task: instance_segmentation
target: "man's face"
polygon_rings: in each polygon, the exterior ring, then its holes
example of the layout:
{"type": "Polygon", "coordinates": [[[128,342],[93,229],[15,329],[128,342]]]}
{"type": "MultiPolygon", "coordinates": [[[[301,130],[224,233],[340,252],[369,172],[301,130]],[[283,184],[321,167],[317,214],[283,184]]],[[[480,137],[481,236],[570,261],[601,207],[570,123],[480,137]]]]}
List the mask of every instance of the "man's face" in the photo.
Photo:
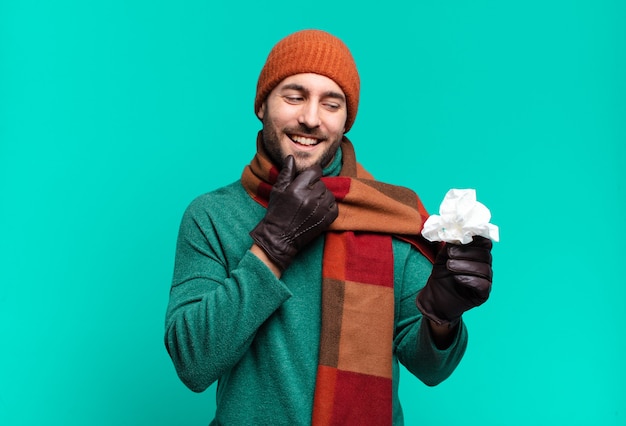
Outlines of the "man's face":
{"type": "Polygon", "coordinates": [[[347,114],[346,97],[340,87],[331,79],[318,74],[304,73],[288,77],[279,83],[270,93],[257,113],[258,117],[263,121],[263,134],[264,146],[271,160],[278,166],[282,167],[285,158],[289,155],[294,155],[297,170],[301,171],[317,163],[323,168],[331,162],[341,142],[344,133],[347,114]]]}

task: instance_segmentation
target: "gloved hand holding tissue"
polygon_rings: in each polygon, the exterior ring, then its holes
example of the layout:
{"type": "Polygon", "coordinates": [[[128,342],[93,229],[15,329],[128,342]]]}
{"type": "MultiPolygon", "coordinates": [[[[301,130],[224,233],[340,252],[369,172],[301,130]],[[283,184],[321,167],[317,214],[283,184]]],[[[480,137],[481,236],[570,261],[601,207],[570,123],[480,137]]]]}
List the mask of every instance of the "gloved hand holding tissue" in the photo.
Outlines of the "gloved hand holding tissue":
{"type": "Polygon", "coordinates": [[[494,241],[499,242],[499,227],[490,223],[491,215],[490,210],[476,199],[476,191],[472,189],[450,189],[445,196],[440,206],[439,215],[431,215],[424,224],[422,234],[428,241],[440,241],[457,244],[466,244],[472,241],[472,237],[476,235],[488,238],[494,241]]]}
{"type": "Polygon", "coordinates": [[[476,201],[476,194],[474,189],[451,189],[446,195],[440,207],[440,215],[431,215],[425,223],[422,234],[429,241],[443,241],[451,244],[444,244],[437,255],[430,275],[426,284],[416,297],[416,305],[423,315],[439,326],[454,328],[460,323],[462,315],[466,311],[482,304],[488,299],[492,284],[492,240],[499,241],[499,231],[497,226],[489,223],[491,216],[490,211],[482,204],[476,201]]]}

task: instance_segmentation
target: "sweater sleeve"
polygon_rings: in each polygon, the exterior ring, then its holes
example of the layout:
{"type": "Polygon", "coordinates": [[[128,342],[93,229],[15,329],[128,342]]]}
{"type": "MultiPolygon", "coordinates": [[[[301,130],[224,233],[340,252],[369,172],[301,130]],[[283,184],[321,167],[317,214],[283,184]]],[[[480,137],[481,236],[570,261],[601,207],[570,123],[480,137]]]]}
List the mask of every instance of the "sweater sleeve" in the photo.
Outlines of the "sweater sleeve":
{"type": "Polygon", "coordinates": [[[174,273],[166,316],[165,345],[180,378],[194,392],[203,391],[235,364],[249,347],[258,329],[291,295],[289,289],[283,285],[263,263],[247,249],[243,248],[237,256],[227,255],[225,245],[233,246],[242,245],[241,241],[230,243],[220,237],[210,215],[201,203],[193,202],[183,216],[177,241],[174,273]]]}
{"type": "Polygon", "coordinates": [[[396,277],[396,285],[400,286],[396,311],[396,331],[394,343],[398,359],[411,373],[428,386],[434,386],[440,383],[450,376],[462,359],[467,345],[467,330],[462,320],[454,340],[450,347],[444,350],[438,349],[433,342],[427,321],[416,307],[415,300],[418,292],[425,284],[432,270],[432,265],[420,252],[406,244],[399,251],[403,254],[396,257],[396,262],[404,262],[404,265],[396,265],[397,270],[402,271],[401,275],[396,277]]]}

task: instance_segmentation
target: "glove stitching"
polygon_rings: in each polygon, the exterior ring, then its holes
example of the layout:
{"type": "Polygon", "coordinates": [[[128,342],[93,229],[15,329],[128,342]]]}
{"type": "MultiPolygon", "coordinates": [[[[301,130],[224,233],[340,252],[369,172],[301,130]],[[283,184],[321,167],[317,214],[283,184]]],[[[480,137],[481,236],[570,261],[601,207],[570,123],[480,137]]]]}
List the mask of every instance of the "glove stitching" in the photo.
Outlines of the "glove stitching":
{"type": "Polygon", "coordinates": [[[314,216],[318,209],[320,205],[320,201],[318,199],[315,207],[312,211],[294,230],[291,240],[292,241],[296,238],[305,233],[311,229],[322,223],[323,219],[312,225],[306,228],[301,232],[298,233],[298,230],[310,219],[314,216]]]}
{"type": "Polygon", "coordinates": [[[297,236],[301,235],[316,227],[325,221],[325,220],[327,216],[326,213],[320,220],[304,230],[299,234],[297,236]]]}

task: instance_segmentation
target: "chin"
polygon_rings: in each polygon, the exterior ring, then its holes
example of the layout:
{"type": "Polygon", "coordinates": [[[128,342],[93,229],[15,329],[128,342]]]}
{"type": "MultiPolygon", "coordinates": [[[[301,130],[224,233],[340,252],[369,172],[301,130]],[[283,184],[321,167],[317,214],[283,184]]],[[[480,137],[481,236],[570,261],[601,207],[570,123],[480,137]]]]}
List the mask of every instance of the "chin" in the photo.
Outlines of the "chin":
{"type": "Polygon", "coordinates": [[[299,173],[317,164],[319,164],[319,160],[315,159],[307,158],[304,159],[294,155],[296,165],[296,169],[299,173]]]}

